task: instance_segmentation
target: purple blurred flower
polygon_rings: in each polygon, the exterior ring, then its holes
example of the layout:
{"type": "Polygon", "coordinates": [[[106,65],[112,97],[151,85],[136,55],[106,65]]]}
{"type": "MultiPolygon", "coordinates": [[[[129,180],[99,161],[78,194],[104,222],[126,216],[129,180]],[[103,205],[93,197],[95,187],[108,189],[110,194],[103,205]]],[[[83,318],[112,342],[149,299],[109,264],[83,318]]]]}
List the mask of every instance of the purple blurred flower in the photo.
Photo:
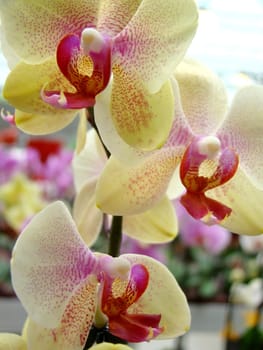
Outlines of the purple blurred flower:
{"type": "Polygon", "coordinates": [[[165,252],[165,247],[167,247],[167,244],[147,244],[140,242],[125,235],[123,235],[123,238],[121,250],[121,254],[130,253],[146,255],[151,257],[165,264],[166,264],[167,260],[167,258],[165,252]]]}
{"type": "Polygon", "coordinates": [[[10,149],[2,147],[0,147],[0,160],[1,158],[0,167],[0,184],[2,184],[10,180],[11,177],[16,173],[21,170],[22,165],[21,158],[18,153],[15,149],[10,150],[10,149]]]}
{"type": "Polygon", "coordinates": [[[200,220],[194,219],[178,201],[176,201],[175,204],[176,211],[178,216],[180,236],[185,245],[190,246],[200,246],[212,254],[218,254],[227,247],[230,242],[231,238],[231,233],[225,229],[218,225],[209,225],[204,223],[200,220]]]}

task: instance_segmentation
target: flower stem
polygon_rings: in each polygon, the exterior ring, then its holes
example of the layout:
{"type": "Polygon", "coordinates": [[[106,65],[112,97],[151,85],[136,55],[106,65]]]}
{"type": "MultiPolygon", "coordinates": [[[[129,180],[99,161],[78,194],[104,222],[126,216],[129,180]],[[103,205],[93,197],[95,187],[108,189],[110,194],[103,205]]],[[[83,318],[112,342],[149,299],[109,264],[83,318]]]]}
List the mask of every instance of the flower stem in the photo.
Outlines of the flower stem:
{"type": "Polygon", "coordinates": [[[110,232],[109,243],[109,247],[108,254],[114,257],[115,257],[119,256],[122,239],[122,216],[113,216],[112,224],[110,232]]]}

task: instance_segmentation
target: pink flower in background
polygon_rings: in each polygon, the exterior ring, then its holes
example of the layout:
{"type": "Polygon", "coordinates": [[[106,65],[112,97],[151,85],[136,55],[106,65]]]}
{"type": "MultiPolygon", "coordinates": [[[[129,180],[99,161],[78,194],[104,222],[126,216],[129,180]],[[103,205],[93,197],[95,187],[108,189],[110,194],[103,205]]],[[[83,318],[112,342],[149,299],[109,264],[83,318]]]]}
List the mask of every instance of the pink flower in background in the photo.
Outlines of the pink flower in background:
{"type": "Polygon", "coordinates": [[[231,240],[231,233],[225,229],[218,225],[208,225],[204,223],[200,220],[193,218],[187,211],[180,203],[179,201],[175,201],[175,206],[178,217],[179,223],[179,227],[180,237],[186,246],[199,246],[203,247],[206,251],[212,254],[218,254],[226,248],[229,244],[231,240]]]}
{"type": "Polygon", "coordinates": [[[31,139],[27,144],[26,155],[27,161],[25,170],[29,177],[42,184],[44,190],[44,194],[49,200],[54,199],[67,198],[71,199],[74,193],[73,178],[71,166],[71,162],[73,157],[73,151],[64,148],[62,142],[50,139],[31,139]]]}
{"type": "Polygon", "coordinates": [[[122,254],[126,253],[130,253],[146,255],[151,257],[165,264],[166,264],[167,261],[166,252],[167,245],[161,244],[149,244],[141,242],[140,241],[124,235],[123,237],[121,249],[122,254]]]}

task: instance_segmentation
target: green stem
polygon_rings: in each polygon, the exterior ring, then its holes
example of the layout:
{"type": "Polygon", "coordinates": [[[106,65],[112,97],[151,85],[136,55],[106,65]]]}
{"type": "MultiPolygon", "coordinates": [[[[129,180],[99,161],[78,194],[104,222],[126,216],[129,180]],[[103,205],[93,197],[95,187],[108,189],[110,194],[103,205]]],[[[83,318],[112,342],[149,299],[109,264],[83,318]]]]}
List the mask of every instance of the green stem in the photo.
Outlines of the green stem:
{"type": "MultiPolygon", "coordinates": [[[[119,256],[122,238],[122,217],[118,216],[114,216],[112,222],[111,231],[110,229],[109,248],[108,252],[111,256],[115,257],[119,256]]],[[[104,143],[100,135],[99,131],[95,122],[94,109],[93,107],[89,107],[88,109],[87,107],[88,116],[88,120],[91,125],[96,131],[101,141],[106,153],[108,158],[110,157],[110,153],[104,143]]]]}
{"type": "Polygon", "coordinates": [[[96,131],[104,148],[105,151],[108,158],[110,157],[110,153],[106,146],[105,145],[102,139],[96,124],[95,122],[94,107],[89,107],[88,109],[87,107],[88,117],[88,121],[90,124],[96,131]]]}
{"type": "Polygon", "coordinates": [[[112,224],[110,232],[109,243],[109,247],[108,254],[114,257],[115,257],[119,256],[122,239],[122,216],[113,216],[112,224]]]}

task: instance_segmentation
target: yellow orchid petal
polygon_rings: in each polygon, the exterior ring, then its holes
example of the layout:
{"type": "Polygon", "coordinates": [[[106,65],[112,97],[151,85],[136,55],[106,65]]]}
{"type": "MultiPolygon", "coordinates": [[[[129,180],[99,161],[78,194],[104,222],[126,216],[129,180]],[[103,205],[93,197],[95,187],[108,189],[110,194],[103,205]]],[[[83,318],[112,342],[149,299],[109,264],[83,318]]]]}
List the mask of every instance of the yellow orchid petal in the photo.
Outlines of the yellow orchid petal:
{"type": "Polygon", "coordinates": [[[143,150],[152,150],[161,147],[165,142],[169,134],[172,124],[174,116],[174,98],[172,85],[169,81],[162,85],[156,93],[152,94],[147,91],[140,80],[136,79],[136,74],[129,74],[123,70],[120,66],[113,66],[113,81],[111,101],[111,114],[113,121],[118,133],[125,142],[133,147],[143,150]]]}
{"type": "Polygon", "coordinates": [[[96,181],[89,181],[84,184],[80,191],[76,196],[73,207],[73,217],[76,224],[79,232],[86,244],[90,246],[95,242],[100,232],[102,226],[103,220],[103,214],[96,206],[95,189],[96,185],[96,181]]]}
{"type": "Polygon", "coordinates": [[[96,103],[94,107],[95,121],[104,144],[107,148],[111,154],[124,163],[129,164],[136,163],[145,153],[130,146],[121,138],[116,129],[114,125],[113,121],[111,117],[111,105],[112,83],[110,83],[104,91],[97,95],[96,99],[96,103]]]}
{"type": "Polygon", "coordinates": [[[90,26],[94,27],[94,25],[97,21],[98,10],[100,2],[96,0],[87,1],[85,0],[72,0],[68,3],[63,0],[58,0],[50,2],[43,0],[36,1],[32,0],[8,1],[0,0],[0,8],[1,20],[5,36],[9,45],[14,49],[18,56],[29,63],[33,63],[42,61],[49,56],[54,54],[59,41],[65,34],[74,32],[74,27],[77,33],[80,28],[84,28],[90,26]]]}
{"type": "Polygon", "coordinates": [[[76,154],[78,154],[82,151],[85,146],[86,141],[87,125],[87,121],[86,110],[84,109],[82,109],[79,116],[79,121],[77,131],[76,140],[76,144],[75,148],[76,154]]]}
{"type": "Polygon", "coordinates": [[[219,201],[226,205],[232,209],[230,216],[220,223],[230,231],[241,234],[250,235],[263,234],[263,223],[262,219],[263,213],[263,206],[260,204],[263,203],[263,191],[256,188],[240,167],[234,177],[224,185],[214,188],[213,190],[207,191],[207,196],[219,201]]]}
{"type": "Polygon", "coordinates": [[[168,242],[174,239],[177,234],[178,230],[177,219],[175,214],[175,210],[172,204],[168,198],[164,197],[159,203],[149,210],[141,214],[129,216],[125,216],[123,219],[123,229],[125,233],[129,236],[142,242],[149,243],[163,243],[168,242]]]}
{"type": "Polygon", "coordinates": [[[189,330],[190,326],[190,310],[185,296],[174,277],[168,269],[168,268],[156,260],[143,255],[129,254],[124,254],[123,257],[134,263],[143,264],[149,272],[150,277],[148,286],[146,290],[140,298],[134,304],[130,306],[129,311],[130,313],[157,314],[161,314],[160,327],[164,328],[160,335],[156,339],[164,339],[175,337],[183,334],[189,330]]]}
{"type": "Polygon", "coordinates": [[[103,343],[97,344],[91,347],[90,350],[133,350],[128,345],[120,344],[115,344],[104,342],[103,343]]]}
{"type": "Polygon", "coordinates": [[[131,18],[137,10],[142,0],[113,0],[115,1],[109,0],[104,0],[100,2],[98,19],[97,28],[100,32],[105,33],[110,36],[113,37],[119,33],[128,23],[131,18]]]}
{"type": "Polygon", "coordinates": [[[59,350],[63,349],[72,350],[82,350],[84,346],[91,326],[93,322],[96,307],[95,303],[97,291],[97,281],[92,281],[92,278],[88,278],[87,281],[83,282],[78,290],[74,291],[74,294],[66,308],[60,324],[57,328],[45,328],[36,323],[31,320],[29,320],[27,327],[27,341],[29,349],[48,350],[59,350]]]}
{"type": "Polygon", "coordinates": [[[178,83],[181,97],[181,100],[186,119],[193,133],[197,135],[208,135],[214,132],[225,116],[227,109],[227,92],[221,79],[212,71],[205,66],[193,60],[185,60],[177,66],[174,75],[178,83]]]}
{"type": "Polygon", "coordinates": [[[53,58],[50,58],[42,64],[36,65],[28,65],[24,63],[20,63],[12,70],[8,76],[3,89],[3,95],[6,100],[17,109],[15,116],[16,125],[21,129],[26,132],[34,134],[44,134],[53,132],[61,129],[68,125],[77,115],[76,111],[53,108],[42,100],[40,95],[42,87],[47,83],[54,89],[61,89],[72,90],[72,87],[62,75],[59,71],[53,58]]]}
{"type": "MultiPolygon", "coordinates": [[[[114,38],[113,55],[113,66],[116,65],[120,66],[132,75],[136,73],[150,92],[155,93],[160,90],[165,81],[169,78],[175,67],[182,58],[194,35],[197,27],[198,17],[197,7],[195,1],[191,0],[167,0],[163,1],[153,0],[143,0],[128,25],[114,38]]],[[[126,87],[128,91],[130,87],[126,87]]]]}
{"type": "Polygon", "coordinates": [[[97,205],[103,212],[115,215],[129,215],[142,213],[158,203],[165,193],[171,178],[179,160],[173,149],[165,148],[156,152],[135,166],[130,167],[121,163],[114,157],[110,157],[98,181],[96,191],[97,205]]]}
{"type": "Polygon", "coordinates": [[[27,350],[27,346],[26,343],[22,337],[16,334],[6,333],[0,333],[0,350],[27,350]]]}
{"type": "Polygon", "coordinates": [[[263,190],[263,167],[262,156],[263,140],[262,136],[263,132],[263,85],[249,85],[239,90],[234,98],[230,109],[228,115],[219,131],[220,139],[230,147],[233,147],[239,155],[242,168],[249,176],[253,182],[259,189],[263,190]]]}
{"type": "Polygon", "coordinates": [[[73,159],[73,166],[74,178],[75,186],[78,193],[87,181],[88,182],[97,180],[105,165],[107,160],[106,154],[102,144],[96,131],[92,128],[87,132],[85,145],[81,152],[75,155],[73,159]]]}
{"type": "MultiPolygon", "coordinates": [[[[70,214],[65,205],[61,202],[54,202],[48,206],[34,217],[19,236],[14,248],[11,263],[11,271],[13,286],[23,305],[31,319],[45,327],[55,328],[59,326],[64,314],[72,304],[75,298],[78,298],[79,292],[85,293],[87,286],[91,283],[88,277],[92,277],[87,269],[88,263],[85,272],[80,271],[84,260],[89,261],[95,259],[89,250],[85,250],[85,245],[78,233],[74,222],[70,214]]],[[[88,310],[83,310],[85,315],[88,310]]]]}

